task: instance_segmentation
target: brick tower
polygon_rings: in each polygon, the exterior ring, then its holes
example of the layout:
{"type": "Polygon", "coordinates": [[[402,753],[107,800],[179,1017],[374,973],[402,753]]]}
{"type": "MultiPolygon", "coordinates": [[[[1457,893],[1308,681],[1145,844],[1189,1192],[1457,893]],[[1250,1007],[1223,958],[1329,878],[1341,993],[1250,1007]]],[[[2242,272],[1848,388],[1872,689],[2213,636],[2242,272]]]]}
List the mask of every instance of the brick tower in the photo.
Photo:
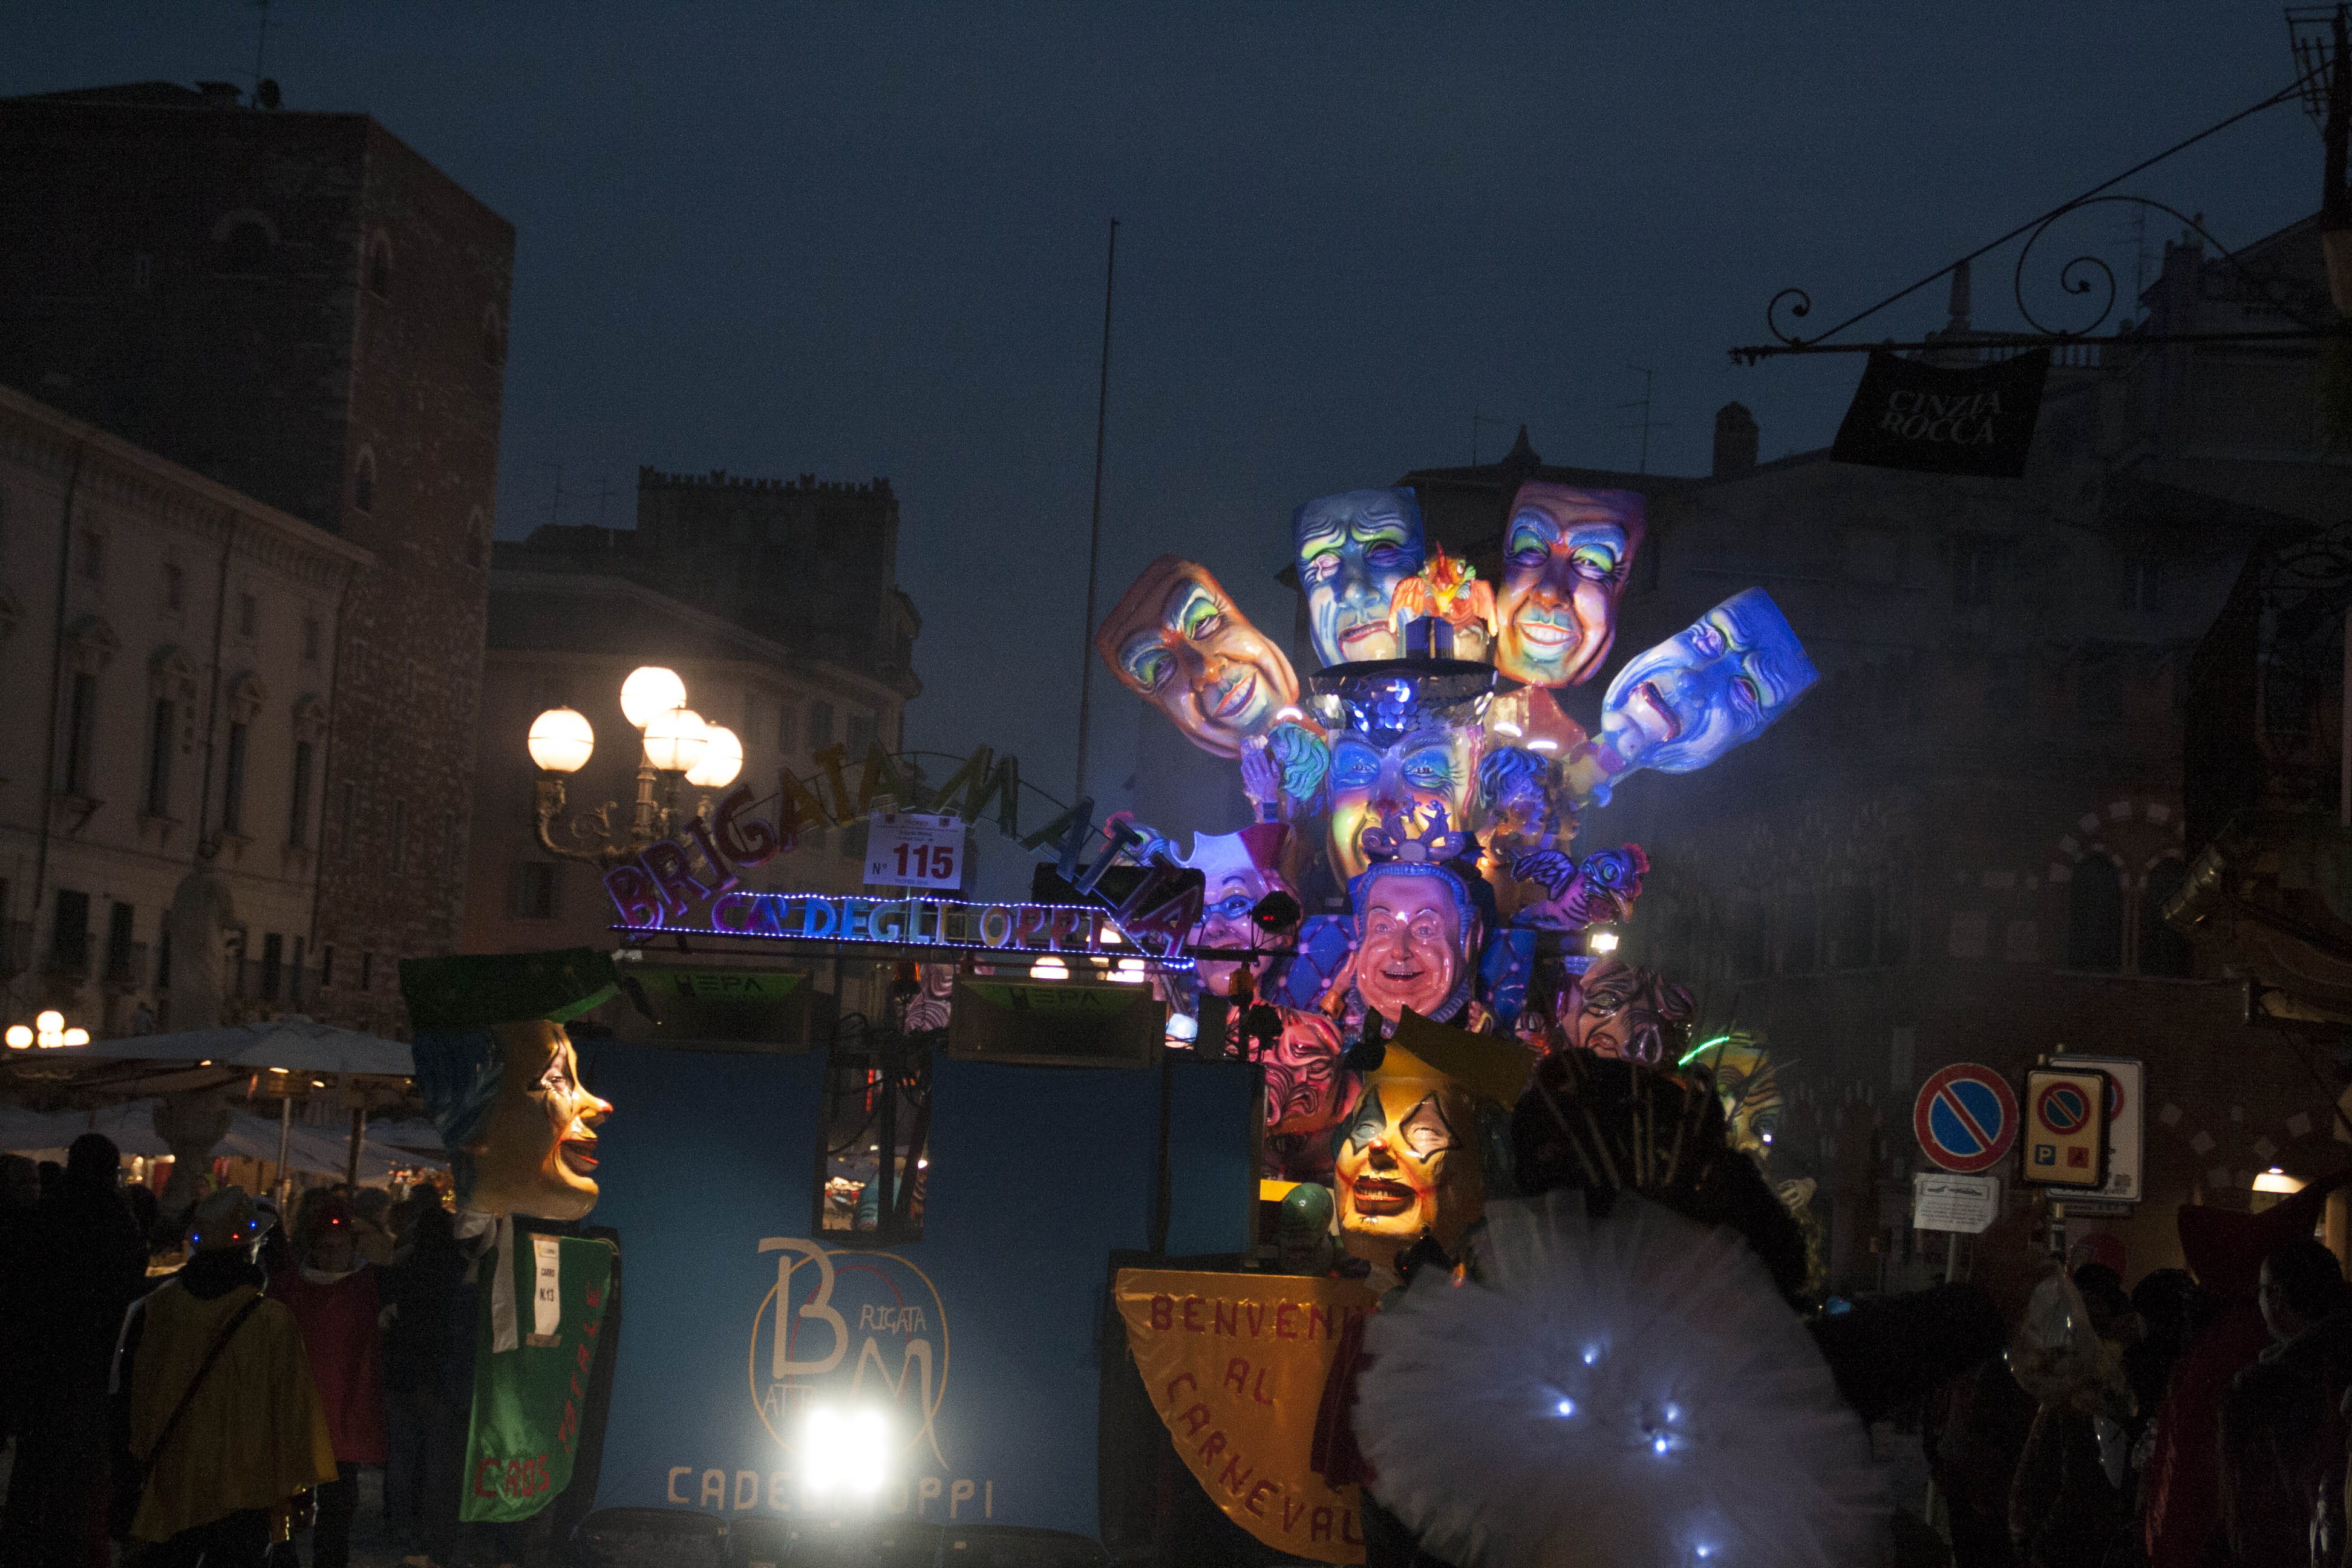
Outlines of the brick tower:
{"type": "Polygon", "coordinates": [[[330,716],[310,1011],[344,1023],[392,1032],[403,1026],[394,975],[397,958],[453,951],[460,935],[514,229],[365,114],[283,112],[244,107],[233,88],[153,83],[0,101],[0,381],[367,549],[376,563],[353,580],[343,609],[330,716]]]}

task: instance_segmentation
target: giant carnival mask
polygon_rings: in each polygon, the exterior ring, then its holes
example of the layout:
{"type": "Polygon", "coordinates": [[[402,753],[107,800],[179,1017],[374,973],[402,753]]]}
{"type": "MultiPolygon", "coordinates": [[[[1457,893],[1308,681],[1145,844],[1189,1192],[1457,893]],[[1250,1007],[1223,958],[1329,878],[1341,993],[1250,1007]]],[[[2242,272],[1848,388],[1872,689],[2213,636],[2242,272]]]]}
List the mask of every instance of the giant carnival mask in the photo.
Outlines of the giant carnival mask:
{"type": "Polygon", "coordinates": [[[1517,492],[1504,535],[1504,577],[1496,596],[1497,636],[1493,662],[1506,675],[1532,686],[1556,687],[1580,683],[1595,674],[1613,641],[1617,602],[1643,532],[1643,499],[1640,492],[1528,482],[1517,492]]]}
{"type": "Polygon", "coordinates": [[[1772,1061],[1761,1040],[1743,1030],[1734,1030],[1695,1051],[1680,1065],[1709,1068],[1726,1115],[1727,1141],[1761,1164],[1768,1163],[1770,1146],[1781,1120],[1783,1102],[1772,1061]]]}
{"type": "Polygon", "coordinates": [[[401,984],[416,1030],[412,1047],[419,1092],[450,1154],[456,1201],[460,1209],[572,1222],[586,1216],[597,1201],[598,1128],[614,1108],[583,1088],[565,1023],[600,1004],[616,991],[609,955],[584,949],[542,953],[404,961],[401,984]]]}
{"type": "Polygon", "coordinates": [[[512,1213],[562,1222],[584,1217],[597,1202],[597,1127],[614,1109],[581,1086],[572,1046],[562,1024],[532,1019],[437,1037],[420,1032],[415,1044],[420,1082],[450,1152],[457,1207],[489,1214],[512,1213]],[[428,1050],[441,1058],[436,1067],[427,1067],[428,1050]],[[428,1078],[443,1083],[425,1089],[428,1078]]]}
{"type": "Polygon", "coordinates": [[[1296,569],[1307,603],[1313,647],[1325,666],[1399,658],[1401,646],[1391,623],[1391,602],[1398,584],[1420,572],[1424,564],[1424,532],[1419,505],[1411,489],[1352,490],[1307,502],[1293,516],[1296,569]]]}
{"type": "Polygon", "coordinates": [[[1258,1058],[1265,1070],[1267,1131],[1272,1133],[1298,1135],[1325,1131],[1339,1121],[1346,1112],[1349,1083],[1342,1063],[1341,1043],[1337,1025],[1318,1012],[1285,1009],[1281,1035],[1258,1058]]]}
{"type": "Polygon", "coordinates": [[[1397,1254],[1427,1234],[1450,1254],[1467,1227],[1482,1215],[1486,1196],[1473,1100],[1468,1091],[1391,1046],[1386,1064],[1368,1079],[1338,1151],[1335,1172],[1341,1234],[1349,1254],[1389,1270],[1397,1254]]]}
{"type": "Polygon", "coordinates": [[[1346,1121],[1334,1168],[1340,1230],[1349,1252],[1389,1272],[1397,1253],[1427,1234],[1451,1256],[1465,1232],[1482,1215],[1487,1189],[1477,1108],[1482,1098],[1502,1107],[1517,1100],[1531,1060],[1517,1045],[1403,1016],[1346,1121]]]}
{"type": "Polygon", "coordinates": [[[1427,1019],[1450,1019],[1467,999],[1474,974],[1470,959],[1478,943],[1480,923],[1465,884],[1455,873],[1438,864],[1399,861],[1372,868],[1349,885],[1359,938],[1354,962],[1355,986],[1367,1009],[1392,1021],[1409,1009],[1427,1019]]]}
{"type": "Polygon", "coordinates": [[[1223,757],[1238,758],[1245,742],[1270,730],[1279,710],[1298,701],[1298,681],[1286,656],[1240,613],[1218,582],[1203,566],[1164,554],[1148,566],[1094,634],[1096,649],[1124,685],[1157,704],[1196,745],[1223,757]]]}
{"type": "MultiPolygon", "coordinates": [[[[1273,891],[1292,891],[1278,869],[1279,856],[1289,829],[1279,824],[1262,824],[1228,835],[1195,834],[1192,855],[1181,864],[1203,873],[1202,919],[1189,939],[1192,947],[1246,949],[1269,945],[1250,916],[1255,906],[1273,891]]],[[[1246,966],[1252,973],[1254,996],[1274,960],[1271,952],[1252,961],[1202,959],[1196,964],[1198,978],[1207,993],[1233,996],[1236,973],[1246,966]]]]}
{"type": "Polygon", "coordinates": [[[1612,773],[1639,766],[1667,773],[1690,772],[1711,763],[1773,722],[1815,682],[1819,675],[1781,612],[1763,590],[1749,588],[1729,598],[1684,632],[1629,660],[1612,683],[1604,703],[1601,734],[1597,742],[1603,769],[1612,773]]]}
{"type": "Polygon", "coordinates": [[[1331,746],[1329,845],[1333,868],[1343,879],[1359,876],[1370,862],[1365,841],[1391,816],[1404,812],[1425,821],[1441,809],[1454,825],[1468,821],[1476,786],[1481,732],[1475,726],[1432,722],[1414,727],[1383,746],[1378,737],[1352,731],[1339,735],[1331,746]]]}
{"type": "Polygon", "coordinates": [[[1603,1057],[1655,1065],[1667,1061],[1670,1047],[1678,1052],[1696,1007],[1689,990],[1611,956],[1597,959],[1567,990],[1560,1004],[1559,1019],[1566,1045],[1603,1057]]]}

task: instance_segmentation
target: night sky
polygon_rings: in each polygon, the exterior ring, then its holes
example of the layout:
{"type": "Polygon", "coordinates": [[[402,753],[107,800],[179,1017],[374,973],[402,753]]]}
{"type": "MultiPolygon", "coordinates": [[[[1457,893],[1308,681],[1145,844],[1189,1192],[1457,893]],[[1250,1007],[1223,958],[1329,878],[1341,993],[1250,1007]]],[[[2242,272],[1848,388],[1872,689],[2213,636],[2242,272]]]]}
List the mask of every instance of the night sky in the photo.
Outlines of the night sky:
{"type": "MultiPolygon", "coordinates": [[[[1277,637],[1287,634],[1286,521],[1297,500],[1444,464],[1496,457],[1522,422],[1549,461],[1633,468],[1641,364],[1655,371],[1652,470],[1704,472],[1716,407],[1737,397],[1757,414],[1767,458],[1827,444],[1861,364],[1843,356],[1730,368],[1724,349],[1762,339],[1765,302],[1785,284],[1811,288],[1823,326],[2290,81],[2285,27],[2272,0],[1943,5],[850,6],[276,3],[266,61],[289,109],[368,111],[516,225],[518,238],[498,532],[515,539],[558,513],[563,521],[630,521],[636,468],[892,481],[903,503],[899,577],[925,616],[909,744],[960,752],[982,740],[1021,756],[1024,776],[1066,797],[1072,769],[1107,220],[1121,219],[1103,541],[1103,607],[1160,551],[1203,560],[1277,637]]],[[[0,95],[151,79],[252,81],[258,10],[233,0],[48,6],[7,0],[0,95]]],[[[2280,107],[2129,183],[2242,245],[2316,209],[2320,143],[2300,107],[2280,107]]],[[[1097,672],[1097,796],[1129,773],[1139,705],[1097,672]]],[[[2151,218],[2143,239],[2110,207],[2071,231],[2131,282],[2141,251],[2152,277],[2170,221],[2151,218]]],[[[1869,335],[1914,337],[1943,321],[1940,283],[1881,318],[1869,335]]],[[[2006,261],[1979,266],[1976,324],[2014,327],[2006,261]]]]}

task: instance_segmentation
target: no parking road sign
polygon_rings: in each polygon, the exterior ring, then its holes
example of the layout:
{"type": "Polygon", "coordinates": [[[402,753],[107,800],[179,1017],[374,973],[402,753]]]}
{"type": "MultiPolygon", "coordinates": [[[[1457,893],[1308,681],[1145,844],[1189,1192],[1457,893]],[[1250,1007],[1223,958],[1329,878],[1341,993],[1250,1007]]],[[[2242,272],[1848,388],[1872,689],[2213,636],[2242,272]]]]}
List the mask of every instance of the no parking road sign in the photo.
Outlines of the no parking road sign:
{"type": "Polygon", "coordinates": [[[1972,1174],[1991,1169],[2008,1155],[2014,1144],[2020,1119],[2016,1099],[2001,1075],[1980,1064],[1960,1063],[1938,1070],[1923,1085],[1915,1107],[1915,1131],[1924,1153],[1938,1166],[1957,1173],[1972,1174]]]}

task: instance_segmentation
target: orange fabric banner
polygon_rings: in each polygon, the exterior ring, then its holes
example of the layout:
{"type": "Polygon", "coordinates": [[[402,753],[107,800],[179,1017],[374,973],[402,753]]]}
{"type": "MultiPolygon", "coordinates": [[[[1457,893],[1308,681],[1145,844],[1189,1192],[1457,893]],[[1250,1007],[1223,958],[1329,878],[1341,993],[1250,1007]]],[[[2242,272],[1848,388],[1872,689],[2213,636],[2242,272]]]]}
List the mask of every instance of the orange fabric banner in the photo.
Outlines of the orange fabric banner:
{"type": "Polygon", "coordinates": [[[1356,1487],[1332,1489],[1309,1465],[1318,1408],[1343,1328],[1376,1305],[1376,1292],[1354,1281],[1258,1274],[1122,1269],[1116,1279],[1118,1303],[1141,1377],[1189,1468],[1229,1518],[1264,1542],[1299,1558],[1351,1565],[1365,1561],[1356,1487]]]}

